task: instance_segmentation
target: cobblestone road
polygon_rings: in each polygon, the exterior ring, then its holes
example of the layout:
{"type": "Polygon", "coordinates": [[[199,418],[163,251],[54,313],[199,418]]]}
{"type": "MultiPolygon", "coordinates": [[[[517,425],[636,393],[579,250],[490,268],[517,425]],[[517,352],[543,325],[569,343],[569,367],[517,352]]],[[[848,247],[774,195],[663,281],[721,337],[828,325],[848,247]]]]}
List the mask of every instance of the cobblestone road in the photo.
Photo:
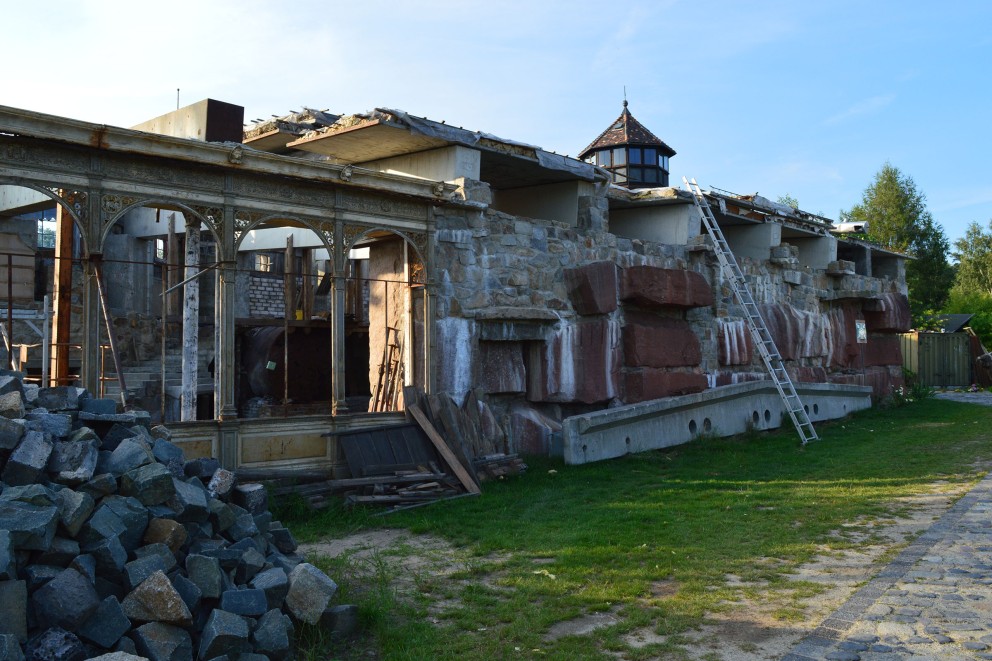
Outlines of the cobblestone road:
{"type": "MultiPolygon", "coordinates": [[[[906,548],[882,571],[789,652],[782,661],[834,661],[957,660],[992,659],[992,474],[989,474],[926,531],[906,548]]],[[[985,393],[947,393],[943,398],[992,405],[992,395],[985,393]]]]}

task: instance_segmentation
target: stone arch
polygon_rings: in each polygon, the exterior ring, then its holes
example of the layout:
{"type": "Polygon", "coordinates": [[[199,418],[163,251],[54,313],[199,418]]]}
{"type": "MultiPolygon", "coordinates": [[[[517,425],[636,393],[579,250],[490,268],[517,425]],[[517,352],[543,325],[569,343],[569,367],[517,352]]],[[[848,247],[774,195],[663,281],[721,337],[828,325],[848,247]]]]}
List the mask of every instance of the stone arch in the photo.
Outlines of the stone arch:
{"type": "Polygon", "coordinates": [[[10,186],[30,189],[42,194],[49,198],[68,213],[72,219],[75,227],[79,232],[82,243],[83,256],[90,254],[88,228],[84,220],[86,212],[86,205],[88,191],[72,190],[67,198],[60,195],[54,191],[62,188],[58,186],[47,187],[37,184],[4,177],[0,177],[0,186],[10,186]]]}
{"type": "Polygon", "coordinates": [[[186,204],[160,197],[144,198],[106,194],[101,201],[101,223],[99,239],[99,243],[101,250],[105,244],[107,236],[111,233],[114,226],[130,211],[137,208],[161,206],[156,208],[174,209],[180,211],[185,215],[191,216],[207,227],[215,239],[218,261],[226,261],[225,249],[223,239],[223,216],[220,209],[212,208],[203,208],[197,209],[186,204]],[[211,210],[215,215],[210,214],[211,210]]]}

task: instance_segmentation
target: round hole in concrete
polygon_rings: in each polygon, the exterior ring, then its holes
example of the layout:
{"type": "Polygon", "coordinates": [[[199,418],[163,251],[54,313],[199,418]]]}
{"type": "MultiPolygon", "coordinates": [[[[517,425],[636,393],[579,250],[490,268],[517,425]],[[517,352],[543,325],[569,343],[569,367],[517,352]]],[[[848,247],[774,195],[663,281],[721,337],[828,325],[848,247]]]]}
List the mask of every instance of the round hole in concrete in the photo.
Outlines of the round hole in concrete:
{"type": "Polygon", "coordinates": [[[754,424],[758,424],[760,419],[759,413],[757,411],[753,411],[752,416],[752,421],[754,424]]]}
{"type": "Polygon", "coordinates": [[[809,407],[808,405],[804,405],[804,409],[807,416],[809,415],[809,407]]]}
{"type": "Polygon", "coordinates": [[[582,446],[582,450],[584,453],[587,449],[587,446],[588,445],[584,444],[582,446]]]}
{"type": "Polygon", "coordinates": [[[704,433],[709,433],[712,429],[712,424],[710,419],[708,418],[704,418],[703,425],[703,429],[704,433]]]}
{"type": "Polygon", "coordinates": [[[770,422],[771,416],[770,410],[765,409],[764,414],[764,419],[766,423],[770,422]]]}
{"type": "Polygon", "coordinates": [[[818,404],[814,403],[813,408],[813,410],[814,414],[818,414],[819,410],[818,408],[818,404]]]}
{"type": "Polygon", "coordinates": [[[625,440],[626,445],[630,446],[631,441],[630,437],[626,437],[625,440]]]}
{"type": "Polygon", "coordinates": [[[695,435],[697,431],[697,424],[695,420],[690,420],[688,428],[690,433],[691,434],[695,435]]]}

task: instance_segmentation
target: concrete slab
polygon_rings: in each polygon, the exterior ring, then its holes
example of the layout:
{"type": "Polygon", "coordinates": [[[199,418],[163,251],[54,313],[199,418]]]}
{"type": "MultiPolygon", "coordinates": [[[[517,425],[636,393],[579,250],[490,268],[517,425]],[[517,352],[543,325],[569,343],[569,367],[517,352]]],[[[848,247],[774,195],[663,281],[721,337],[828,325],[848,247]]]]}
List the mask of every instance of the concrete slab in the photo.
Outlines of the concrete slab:
{"type": "MultiPolygon", "coordinates": [[[[568,464],[582,464],[686,443],[702,436],[730,436],[752,430],[768,430],[791,424],[783,403],[771,381],[759,381],[714,388],[695,394],[649,401],[566,418],[563,422],[564,460],[568,464]]],[[[796,389],[806,408],[811,421],[836,419],[871,406],[871,388],[867,386],[804,383],[796,385],[796,389]]]]}

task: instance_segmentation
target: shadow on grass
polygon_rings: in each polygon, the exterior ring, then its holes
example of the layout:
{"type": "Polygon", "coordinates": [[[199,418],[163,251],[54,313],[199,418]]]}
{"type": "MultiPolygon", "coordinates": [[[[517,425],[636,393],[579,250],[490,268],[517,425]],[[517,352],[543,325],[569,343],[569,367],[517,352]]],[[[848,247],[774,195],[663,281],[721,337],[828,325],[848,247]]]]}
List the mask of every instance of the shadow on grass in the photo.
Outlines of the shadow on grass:
{"type": "MultiPolygon", "coordinates": [[[[376,520],[361,512],[336,510],[299,521],[291,511],[293,530],[308,535],[359,531],[372,526],[402,527],[443,537],[483,558],[492,552],[510,556],[489,579],[509,593],[496,599],[465,599],[444,624],[417,632],[422,658],[451,658],[455,649],[464,658],[499,658],[540,647],[545,658],[605,658],[598,645],[617,638],[608,633],[595,634],[580,657],[568,657],[577,647],[570,637],[545,645],[540,635],[555,621],[618,604],[656,623],[675,622],[672,635],[699,625],[706,611],[717,608],[730,596],[724,580],[729,573],[781,587],[789,570],[810,559],[827,543],[841,549],[845,542],[834,534],[843,524],[894,515],[897,500],[931,492],[938,481],[948,486],[974,483],[991,454],[992,408],[926,399],[904,407],[869,411],[845,420],[817,426],[822,440],[801,447],[791,433],[754,434],[730,439],[707,438],[673,448],[582,466],[566,466],[557,460],[530,458],[528,474],[485,485],[482,497],[446,502],[376,520]],[[660,580],[670,580],[678,588],[663,599],[651,599],[651,585],[660,580]]],[[[382,649],[390,649],[392,636],[382,631],[382,649]]],[[[418,617],[407,610],[404,620],[414,624],[418,617]]]]}

